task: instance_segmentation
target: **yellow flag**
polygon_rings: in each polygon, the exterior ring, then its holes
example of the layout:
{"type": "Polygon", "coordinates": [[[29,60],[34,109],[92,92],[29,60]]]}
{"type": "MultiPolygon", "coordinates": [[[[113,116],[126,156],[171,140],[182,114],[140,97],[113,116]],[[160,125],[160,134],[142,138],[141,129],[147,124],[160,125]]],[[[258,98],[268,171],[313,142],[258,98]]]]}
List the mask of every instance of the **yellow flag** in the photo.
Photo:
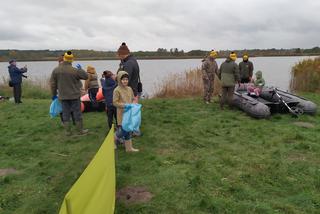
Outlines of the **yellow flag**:
{"type": "Polygon", "coordinates": [[[59,214],[110,214],[114,213],[115,203],[115,169],[114,146],[114,129],[112,126],[104,142],[95,156],[83,173],[65,196],[62,206],[61,206],[59,214]]]}

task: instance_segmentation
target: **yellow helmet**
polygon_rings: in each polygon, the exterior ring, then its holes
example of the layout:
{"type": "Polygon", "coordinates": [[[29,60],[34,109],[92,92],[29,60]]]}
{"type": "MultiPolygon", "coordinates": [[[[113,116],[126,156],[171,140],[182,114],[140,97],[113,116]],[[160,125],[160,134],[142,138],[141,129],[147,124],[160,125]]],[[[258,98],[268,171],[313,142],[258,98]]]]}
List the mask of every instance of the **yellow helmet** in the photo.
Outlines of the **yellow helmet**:
{"type": "Polygon", "coordinates": [[[74,58],[74,57],[71,51],[67,51],[64,55],[63,60],[69,62],[73,62],[74,58]]]}
{"type": "Polygon", "coordinates": [[[216,58],[218,54],[217,53],[216,51],[212,50],[209,55],[210,57],[215,58],[216,58]]]}
{"type": "Polygon", "coordinates": [[[229,56],[231,60],[235,61],[237,58],[237,56],[235,52],[231,52],[229,56]]]}

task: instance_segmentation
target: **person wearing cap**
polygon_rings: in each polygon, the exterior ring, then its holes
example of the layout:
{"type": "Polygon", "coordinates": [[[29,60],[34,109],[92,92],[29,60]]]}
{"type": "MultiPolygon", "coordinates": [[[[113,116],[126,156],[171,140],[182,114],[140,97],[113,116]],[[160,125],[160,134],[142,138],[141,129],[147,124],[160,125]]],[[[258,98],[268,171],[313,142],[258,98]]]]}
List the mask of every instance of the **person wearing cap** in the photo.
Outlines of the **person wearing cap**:
{"type": "Polygon", "coordinates": [[[138,63],[135,57],[131,54],[129,49],[125,42],[123,42],[119,48],[117,52],[117,55],[121,62],[119,66],[118,72],[121,70],[125,71],[128,73],[129,77],[129,81],[128,86],[130,86],[132,89],[137,100],[139,94],[138,91],[138,85],[140,77],[140,71],[138,63]]]}
{"type": "Polygon", "coordinates": [[[16,60],[13,59],[9,61],[8,71],[10,76],[10,80],[9,84],[13,87],[13,92],[15,103],[18,104],[22,103],[21,99],[22,91],[22,77],[28,78],[22,73],[26,73],[27,71],[27,67],[25,66],[22,68],[18,68],[16,65],[16,60]]]}
{"type": "Polygon", "coordinates": [[[222,85],[222,95],[220,101],[220,107],[223,111],[225,103],[227,102],[230,107],[232,107],[232,102],[235,86],[236,83],[240,83],[240,79],[239,70],[237,63],[235,63],[237,57],[236,53],[232,52],[231,53],[227,59],[221,64],[218,75],[222,85]]]}
{"type": "Polygon", "coordinates": [[[216,56],[217,58],[217,52],[213,50],[212,50],[208,56],[203,60],[202,67],[201,72],[202,70],[202,76],[204,88],[204,96],[203,98],[205,103],[208,104],[212,101],[212,98],[214,86],[214,78],[218,71],[218,66],[216,61],[215,60],[216,56]]]}
{"type": "Polygon", "coordinates": [[[241,81],[241,83],[249,83],[251,81],[253,73],[254,67],[252,62],[248,60],[250,59],[249,58],[248,54],[244,54],[243,57],[243,61],[239,63],[239,69],[241,81]]]}
{"type": "Polygon", "coordinates": [[[72,111],[75,122],[76,127],[79,135],[84,135],[88,133],[89,130],[83,129],[83,123],[81,109],[81,103],[80,98],[82,85],[81,80],[85,80],[88,79],[88,75],[86,71],[84,71],[78,63],[77,68],[72,67],[72,63],[74,59],[74,57],[71,51],[69,51],[64,54],[63,61],[59,66],[54,69],[51,75],[50,81],[52,96],[52,100],[57,99],[57,93],[59,96],[59,100],[61,101],[63,122],[66,133],[67,136],[71,135],[71,122],[70,124],[71,113],[72,111]]]}

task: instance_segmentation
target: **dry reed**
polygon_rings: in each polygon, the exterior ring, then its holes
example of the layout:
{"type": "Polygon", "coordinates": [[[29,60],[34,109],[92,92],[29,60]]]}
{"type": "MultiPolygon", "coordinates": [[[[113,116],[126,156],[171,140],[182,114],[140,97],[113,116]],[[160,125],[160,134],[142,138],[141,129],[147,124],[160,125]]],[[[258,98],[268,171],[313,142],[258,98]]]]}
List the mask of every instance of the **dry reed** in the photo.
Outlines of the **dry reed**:
{"type": "Polygon", "coordinates": [[[293,91],[315,92],[320,92],[320,57],[313,59],[308,59],[301,61],[298,63],[292,68],[291,75],[290,89],[293,91]]]}
{"type": "MultiPolygon", "coordinates": [[[[175,98],[194,97],[203,96],[203,83],[201,69],[197,68],[197,69],[190,70],[180,74],[173,74],[167,77],[161,84],[157,86],[156,91],[153,97],[164,98],[175,98]]],[[[220,93],[221,84],[219,80],[216,75],[214,83],[214,96],[220,93]]]]}

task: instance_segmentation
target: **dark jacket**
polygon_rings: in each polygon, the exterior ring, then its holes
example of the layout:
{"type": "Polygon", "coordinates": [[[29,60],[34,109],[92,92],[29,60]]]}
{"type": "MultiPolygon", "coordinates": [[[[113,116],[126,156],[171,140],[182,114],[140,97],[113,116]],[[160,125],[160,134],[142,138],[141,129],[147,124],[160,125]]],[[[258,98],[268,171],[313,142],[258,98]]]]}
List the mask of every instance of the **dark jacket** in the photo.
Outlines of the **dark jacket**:
{"type": "Polygon", "coordinates": [[[117,85],[116,81],[111,78],[106,78],[104,81],[103,85],[102,83],[103,90],[103,94],[105,98],[105,105],[108,107],[113,105],[113,93],[114,89],[118,86],[117,85]]]}
{"type": "Polygon", "coordinates": [[[244,79],[247,78],[252,77],[254,68],[253,65],[254,64],[250,61],[243,61],[239,63],[240,78],[244,79]]]}
{"type": "Polygon", "coordinates": [[[79,99],[81,95],[81,91],[82,85],[81,80],[85,80],[89,77],[88,76],[87,72],[82,69],[77,69],[73,67],[71,63],[67,62],[64,62],[61,64],[53,70],[50,80],[52,95],[57,95],[57,89],[59,93],[59,99],[62,100],[68,100],[79,99]]]}
{"type": "Polygon", "coordinates": [[[229,58],[227,58],[226,61],[221,64],[219,71],[219,79],[221,79],[222,87],[231,87],[235,85],[235,83],[240,81],[239,69],[237,64],[232,60],[229,58]]]}
{"type": "Polygon", "coordinates": [[[123,70],[127,72],[129,76],[129,80],[128,87],[129,85],[132,89],[134,93],[134,96],[137,96],[138,91],[139,73],[140,73],[139,66],[136,59],[131,55],[130,55],[120,63],[120,67],[119,70],[123,70]]]}
{"type": "Polygon", "coordinates": [[[21,84],[22,82],[22,76],[24,76],[23,73],[27,72],[27,69],[26,68],[22,68],[20,69],[14,65],[10,65],[9,67],[8,65],[8,70],[12,84],[15,85],[21,84]]]}

